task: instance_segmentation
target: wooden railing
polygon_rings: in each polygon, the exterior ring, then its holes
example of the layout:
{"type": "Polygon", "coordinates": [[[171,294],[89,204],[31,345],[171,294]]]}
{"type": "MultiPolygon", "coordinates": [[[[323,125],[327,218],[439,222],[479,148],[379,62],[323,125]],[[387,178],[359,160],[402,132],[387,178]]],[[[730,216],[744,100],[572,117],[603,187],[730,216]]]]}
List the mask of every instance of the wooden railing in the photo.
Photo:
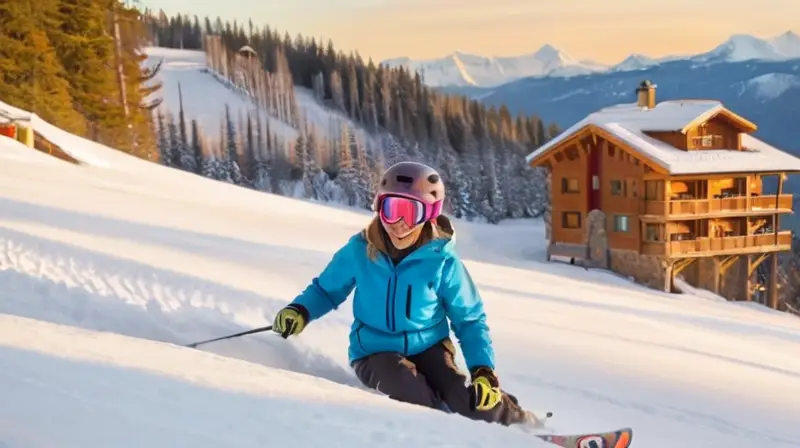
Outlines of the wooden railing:
{"type": "Polygon", "coordinates": [[[663,242],[643,242],[642,252],[651,255],[684,255],[714,252],[727,252],[731,253],[746,252],[746,249],[763,248],[778,246],[792,246],[792,231],[782,231],[777,234],[777,243],[775,233],[769,233],[753,235],[713,238],[703,237],[690,240],[663,242]]]}
{"type": "Polygon", "coordinates": [[[767,196],[751,196],[748,207],[748,198],[744,196],[715,199],[702,199],[659,201],[644,201],[644,214],[651,215],[691,215],[708,214],[722,212],[743,212],[769,210],[791,210],[793,206],[793,195],[789,194],[767,196]]]}

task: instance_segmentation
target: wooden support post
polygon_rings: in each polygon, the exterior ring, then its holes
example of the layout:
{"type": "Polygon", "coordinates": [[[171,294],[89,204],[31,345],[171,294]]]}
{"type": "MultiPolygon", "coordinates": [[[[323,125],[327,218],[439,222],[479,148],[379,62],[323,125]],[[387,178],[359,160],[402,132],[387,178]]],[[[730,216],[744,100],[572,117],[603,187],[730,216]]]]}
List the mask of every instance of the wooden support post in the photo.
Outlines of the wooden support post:
{"type": "Polygon", "coordinates": [[[720,290],[721,282],[721,261],[719,257],[715,256],[712,258],[713,266],[712,279],[713,277],[712,292],[715,294],[719,294],[720,290]]]}
{"type": "Polygon", "coordinates": [[[752,255],[747,255],[747,270],[745,274],[746,276],[746,301],[752,301],[752,295],[754,291],[751,279],[754,273],[759,266],[769,257],[770,253],[765,253],[760,255],[754,259],[752,255]]]}
{"type": "Polygon", "coordinates": [[[673,260],[666,260],[664,268],[665,268],[665,274],[664,291],[669,293],[672,292],[673,282],[673,269],[675,261],[673,260]]]}
{"type": "MultiPolygon", "coordinates": [[[[739,259],[740,255],[733,255],[724,257],[720,263],[719,270],[719,284],[718,288],[721,292],[725,283],[723,280],[727,278],[726,275],[728,271],[739,259]]],[[[730,295],[723,296],[730,300],[739,300],[734,297],[728,296],[730,295]]]]}
{"type": "Polygon", "coordinates": [[[752,298],[751,293],[752,286],[751,283],[752,273],[755,268],[752,268],[753,264],[753,257],[750,255],[746,255],[745,258],[746,262],[746,266],[744,271],[742,274],[744,278],[742,279],[743,283],[744,290],[744,294],[743,301],[751,301],[752,298]]]}
{"type": "Polygon", "coordinates": [[[778,188],[775,200],[776,200],[776,204],[775,208],[776,212],[774,216],[774,226],[773,226],[775,234],[775,245],[777,246],[779,242],[780,222],[780,214],[777,212],[780,208],[780,197],[783,193],[783,187],[785,174],[781,173],[780,172],[779,177],[778,188]]]}
{"type": "Polygon", "coordinates": [[[772,263],[769,282],[769,287],[768,292],[769,294],[767,306],[773,309],[778,309],[778,259],[779,253],[775,251],[772,255],[772,263]]]}
{"type": "Polygon", "coordinates": [[[753,181],[754,177],[753,175],[748,175],[745,180],[746,182],[745,190],[746,198],[746,211],[750,212],[752,210],[751,199],[751,185],[753,181]]]}

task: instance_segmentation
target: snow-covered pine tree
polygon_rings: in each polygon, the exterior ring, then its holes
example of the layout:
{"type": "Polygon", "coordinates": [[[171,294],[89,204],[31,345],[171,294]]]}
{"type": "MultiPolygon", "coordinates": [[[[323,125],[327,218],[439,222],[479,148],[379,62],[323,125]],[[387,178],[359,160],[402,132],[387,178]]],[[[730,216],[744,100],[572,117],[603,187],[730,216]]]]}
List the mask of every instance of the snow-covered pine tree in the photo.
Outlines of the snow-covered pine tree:
{"type": "Polygon", "coordinates": [[[334,69],[331,73],[330,78],[330,86],[332,98],[332,104],[334,109],[341,112],[346,112],[345,102],[342,81],[341,77],[338,71],[334,69]]]}
{"type": "Polygon", "coordinates": [[[232,119],[229,105],[225,104],[224,127],[225,130],[223,151],[225,155],[224,165],[227,166],[229,172],[226,181],[239,185],[244,184],[244,177],[239,166],[238,159],[238,155],[237,134],[235,124],[232,119]]]}
{"type": "Polygon", "coordinates": [[[270,173],[270,162],[271,152],[268,148],[270,140],[268,127],[269,119],[267,119],[267,129],[265,133],[260,114],[257,109],[256,114],[255,142],[253,149],[252,159],[254,160],[253,167],[253,187],[259,191],[272,192],[272,185],[270,173]]]}
{"type": "Polygon", "coordinates": [[[194,158],[194,173],[201,174],[204,161],[203,143],[201,138],[200,133],[197,122],[195,119],[191,120],[192,143],[192,151],[194,158]]]}
{"type": "Polygon", "coordinates": [[[167,126],[165,117],[161,107],[157,109],[157,144],[160,154],[161,163],[167,166],[171,166],[171,162],[172,158],[171,153],[171,148],[167,126]]]}
{"type": "Polygon", "coordinates": [[[185,150],[181,142],[177,124],[172,115],[169,115],[167,121],[167,130],[168,142],[170,149],[169,153],[170,157],[169,162],[169,166],[180,169],[183,169],[182,163],[183,157],[182,157],[185,150]]]}

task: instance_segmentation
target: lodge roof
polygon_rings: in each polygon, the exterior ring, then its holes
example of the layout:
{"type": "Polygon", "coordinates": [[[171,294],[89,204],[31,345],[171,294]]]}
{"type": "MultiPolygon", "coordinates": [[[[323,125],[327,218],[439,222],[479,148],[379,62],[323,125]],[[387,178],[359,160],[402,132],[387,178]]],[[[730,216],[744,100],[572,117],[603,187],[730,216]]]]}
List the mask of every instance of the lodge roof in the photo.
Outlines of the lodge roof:
{"type": "Polygon", "coordinates": [[[657,164],[671,174],[703,174],[745,172],[783,172],[800,171],[800,159],[746,133],[741,134],[743,150],[730,149],[698,150],[685,151],[650,136],[645,132],[671,131],[685,133],[689,127],[719,115],[726,116],[739,127],[748,131],[755,130],[755,125],[725,108],[721,102],[710,100],[676,100],[659,102],[654,108],[641,107],[636,103],[616,105],[602,109],[589,115],[525,157],[529,164],[551,149],[568,140],[574,135],[592,126],[603,130],[657,164]]]}

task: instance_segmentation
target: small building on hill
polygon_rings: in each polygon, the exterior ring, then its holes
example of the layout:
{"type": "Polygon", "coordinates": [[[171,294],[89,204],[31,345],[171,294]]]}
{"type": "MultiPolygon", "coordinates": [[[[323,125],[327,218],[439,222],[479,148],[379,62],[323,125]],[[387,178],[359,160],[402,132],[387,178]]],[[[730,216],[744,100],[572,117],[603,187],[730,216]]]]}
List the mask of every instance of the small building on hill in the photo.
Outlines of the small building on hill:
{"type": "Polygon", "coordinates": [[[750,300],[755,287],[750,281],[756,268],[770,257],[773,265],[769,288],[768,305],[777,309],[777,265],[779,252],[791,250],[792,232],[780,228],[780,216],[792,213],[793,195],[782,192],[787,173],[800,173],[800,160],[752,136],[756,125],[714,100],[679,100],[656,102],[656,85],[644,80],[637,90],[637,103],[616,105],[594,112],[527,156],[527,162],[533,166],[546,168],[550,171],[551,207],[548,258],[558,255],[585,265],[605,268],[633,278],[638,282],[664,291],[673,291],[675,275],[681,274],[690,284],[716,292],[732,300],[750,300]],[[777,176],[777,193],[767,194],[762,186],[766,176],[777,176]]]}

